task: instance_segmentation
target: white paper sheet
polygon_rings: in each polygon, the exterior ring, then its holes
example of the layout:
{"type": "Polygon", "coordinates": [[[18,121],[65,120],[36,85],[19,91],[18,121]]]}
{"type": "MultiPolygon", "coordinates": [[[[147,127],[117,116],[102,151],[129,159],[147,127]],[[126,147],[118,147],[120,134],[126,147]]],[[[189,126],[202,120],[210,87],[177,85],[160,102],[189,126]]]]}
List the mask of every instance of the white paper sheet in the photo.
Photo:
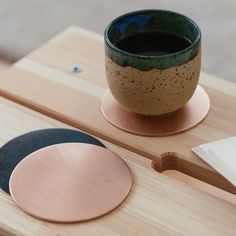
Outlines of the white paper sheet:
{"type": "Polygon", "coordinates": [[[193,148],[192,151],[205,161],[215,169],[235,186],[236,186],[236,137],[232,137],[230,138],[229,138],[213,142],[201,145],[193,148]]]}

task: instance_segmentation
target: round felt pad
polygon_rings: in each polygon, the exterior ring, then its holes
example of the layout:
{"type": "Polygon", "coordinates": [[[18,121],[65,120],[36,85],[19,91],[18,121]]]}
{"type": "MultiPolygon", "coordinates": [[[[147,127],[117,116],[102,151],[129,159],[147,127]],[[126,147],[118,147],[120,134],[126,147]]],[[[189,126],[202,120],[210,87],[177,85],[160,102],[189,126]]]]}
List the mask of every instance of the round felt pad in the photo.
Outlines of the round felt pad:
{"type": "Polygon", "coordinates": [[[177,111],[165,117],[147,116],[141,115],[128,111],[121,106],[114,98],[109,90],[105,95],[102,101],[101,108],[103,114],[106,120],[118,128],[131,133],[139,135],[148,136],[164,136],[176,134],[187,130],[197,125],[205,118],[209,111],[210,105],[210,101],[208,95],[202,87],[198,86],[196,90],[192,97],[186,105],[177,111]]]}
{"type": "Polygon", "coordinates": [[[85,133],[76,130],[56,128],[48,129],[39,130],[27,133],[23,135],[17,137],[10,141],[0,148],[0,188],[9,193],[9,179],[12,172],[16,165],[24,158],[31,153],[37,150],[53,144],[73,142],[80,142],[93,144],[104,147],[102,143],[93,137],[85,133]]]}
{"type": "Polygon", "coordinates": [[[12,173],[10,180],[10,192],[17,205],[31,215],[46,220],[56,222],[74,222],[88,220],[103,215],[117,207],[127,196],[132,186],[132,179],[130,171],[125,162],[115,154],[107,149],[90,144],[72,143],[54,145],[41,149],[31,154],[19,163],[12,173]]]}

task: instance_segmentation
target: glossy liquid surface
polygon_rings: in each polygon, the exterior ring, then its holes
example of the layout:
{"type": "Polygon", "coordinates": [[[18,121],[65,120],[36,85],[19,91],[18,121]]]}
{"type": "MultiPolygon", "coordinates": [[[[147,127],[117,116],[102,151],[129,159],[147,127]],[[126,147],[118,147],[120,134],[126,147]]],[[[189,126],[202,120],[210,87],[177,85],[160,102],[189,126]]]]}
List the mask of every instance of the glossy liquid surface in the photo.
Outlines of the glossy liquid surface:
{"type": "Polygon", "coordinates": [[[148,55],[152,56],[165,55],[177,52],[182,50],[190,46],[191,45],[191,41],[185,37],[175,34],[164,32],[141,32],[143,33],[138,33],[124,38],[119,41],[116,43],[116,47],[117,47],[122,50],[131,53],[141,55],[148,55]]]}

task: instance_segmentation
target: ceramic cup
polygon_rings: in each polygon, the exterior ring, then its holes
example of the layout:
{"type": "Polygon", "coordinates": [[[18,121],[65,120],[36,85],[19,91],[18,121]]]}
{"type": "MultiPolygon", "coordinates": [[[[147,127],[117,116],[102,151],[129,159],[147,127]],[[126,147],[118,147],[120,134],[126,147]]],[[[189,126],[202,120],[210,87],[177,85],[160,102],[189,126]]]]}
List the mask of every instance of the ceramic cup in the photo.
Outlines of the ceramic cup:
{"type": "Polygon", "coordinates": [[[196,23],[186,16],[174,12],[163,10],[143,10],[126,14],[119,17],[112,21],[107,27],[105,31],[106,72],[108,84],[111,92],[116,100],[125,108],[133,112],[144,115],[166,115],[176,111],[185,105],[192,96],[198,83],[200,70],[201,58],[201,33],[199,28],[196,23]],[[142,55],[130,53],[128,51],[122,50],[116,46],[117,42],[125,37],[145,31],[160,31],[180,35],[189,39],[191,42],[189,46],[179,51],[163,55],[142,55]]]}

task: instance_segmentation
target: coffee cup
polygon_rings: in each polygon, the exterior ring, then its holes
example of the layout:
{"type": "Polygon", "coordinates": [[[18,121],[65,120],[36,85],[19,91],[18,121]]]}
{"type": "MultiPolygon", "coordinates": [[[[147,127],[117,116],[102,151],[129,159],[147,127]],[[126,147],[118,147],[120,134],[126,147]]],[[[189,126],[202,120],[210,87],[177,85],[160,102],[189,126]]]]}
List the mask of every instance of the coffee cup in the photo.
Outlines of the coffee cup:
{"type": "Polygon", "coordinates": [[[182,108],[190,99],[194,93],[198,83],[201,64],[201,33],[199,28],[195,22],[186,16],[175,12],[163,10],[142,10],[129,13],[121,16],[113,20],[107,27],[105,31],[105,58],[107,82],[111,92],[117,102],[129,111],[143,115],[160,116],[168,115],[182,108]]]}

